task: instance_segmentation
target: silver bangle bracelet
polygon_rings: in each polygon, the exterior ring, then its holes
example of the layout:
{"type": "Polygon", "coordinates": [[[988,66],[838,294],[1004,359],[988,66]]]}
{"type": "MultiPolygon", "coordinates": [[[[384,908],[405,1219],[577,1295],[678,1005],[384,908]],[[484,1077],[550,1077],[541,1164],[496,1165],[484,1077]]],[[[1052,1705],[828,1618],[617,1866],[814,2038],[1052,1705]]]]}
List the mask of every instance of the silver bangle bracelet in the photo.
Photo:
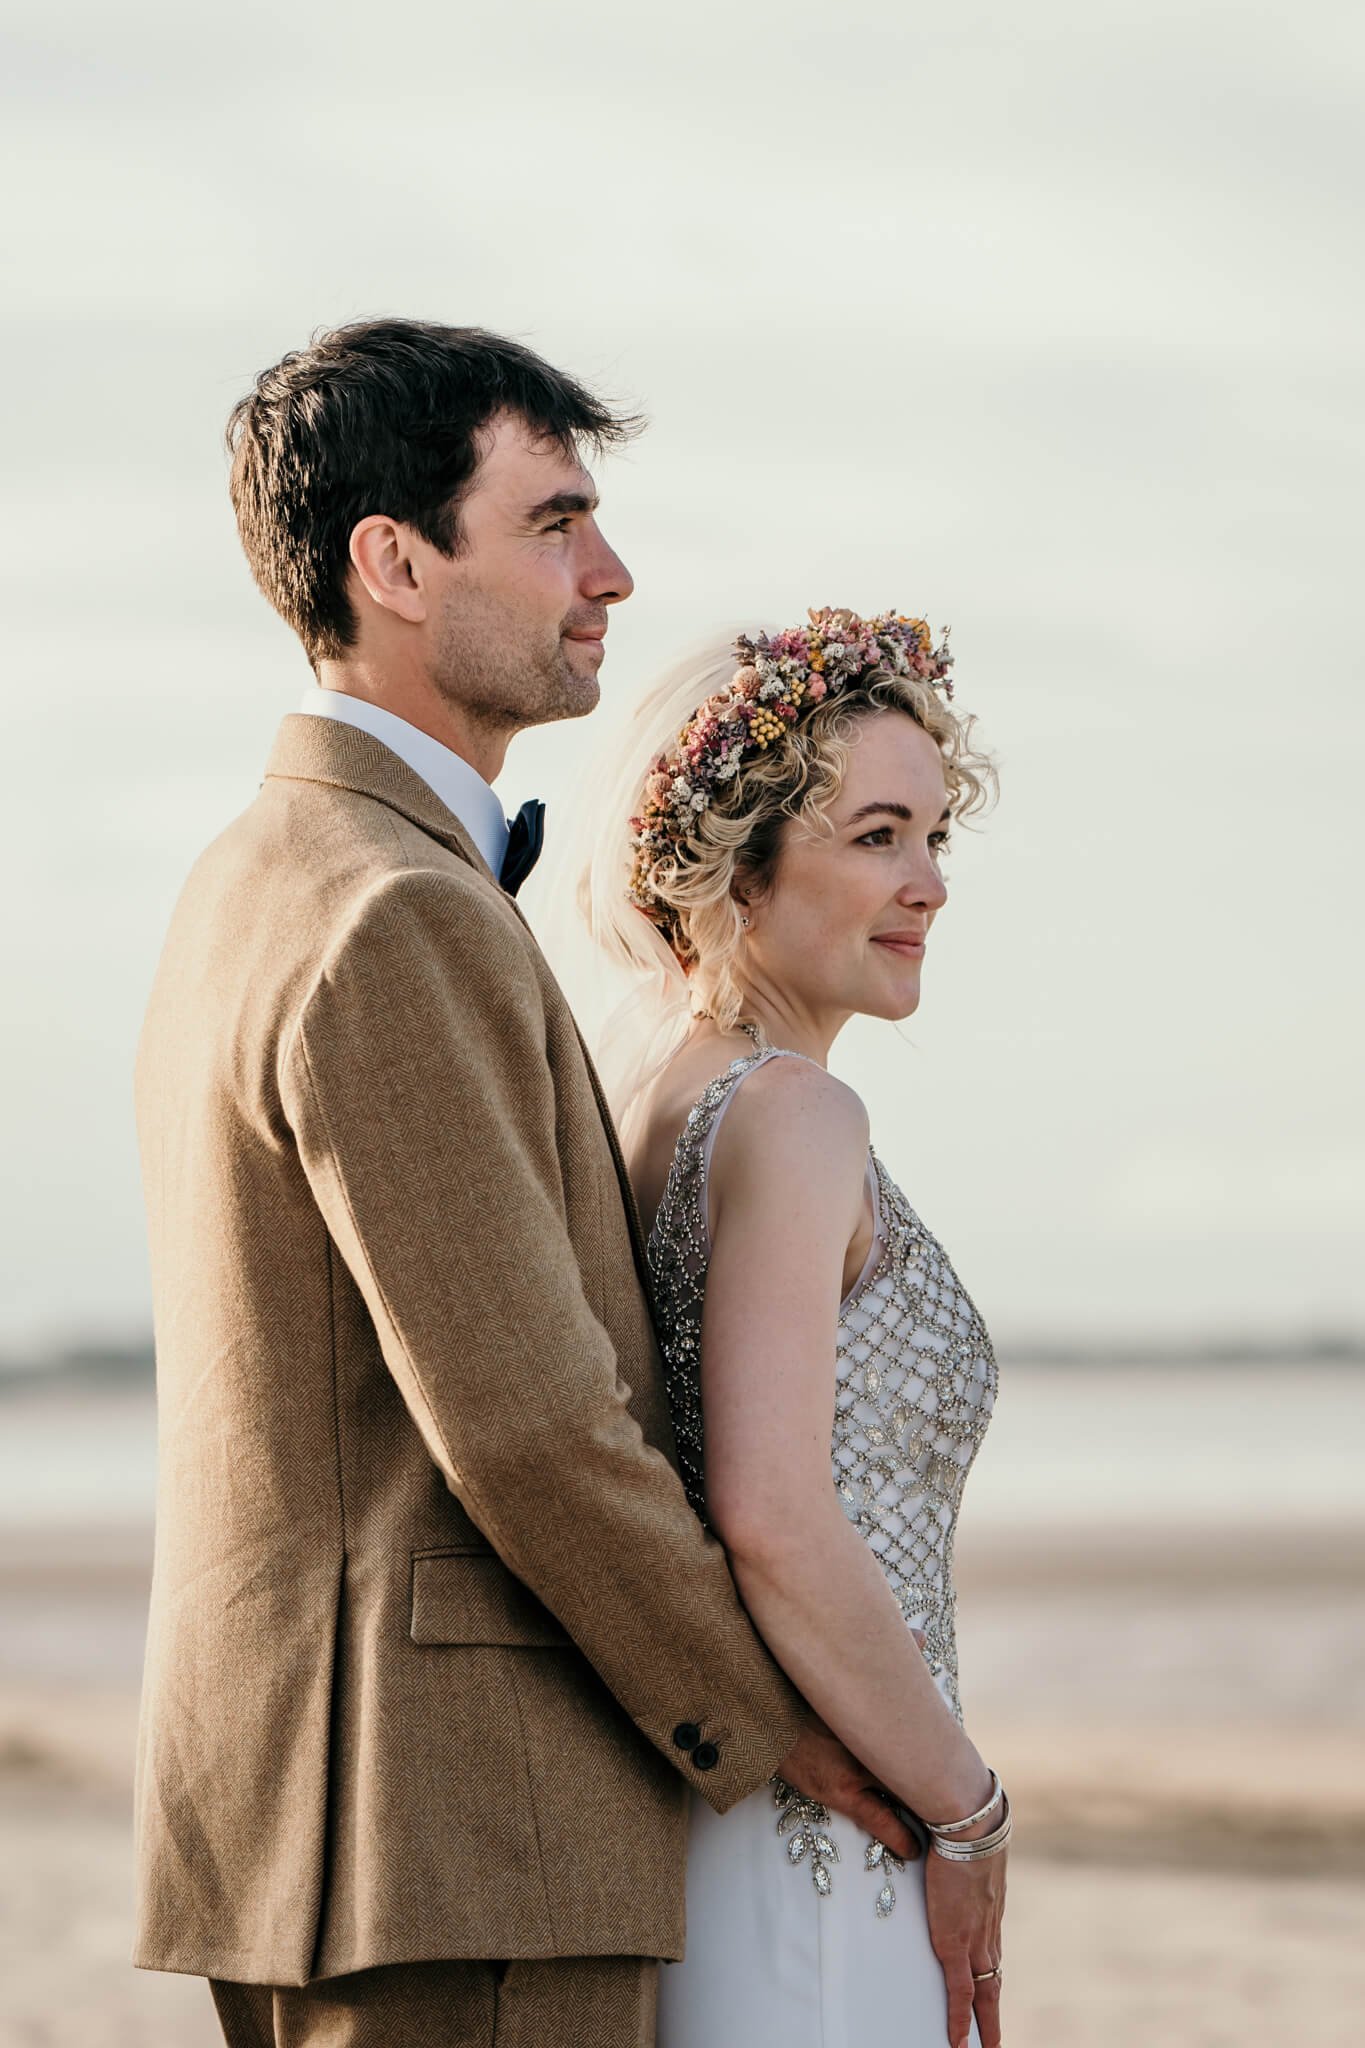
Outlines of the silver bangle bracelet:
{"type": "Polygon", "coordinates": [[[1011,1827],[1007,1825],[993,1835],[968,1844],[952,1846],[947,1845],[931,1837],[931,1852],[951,1861],[963,1861],[982,1860],[1001,1853],[1009,1840],[1011,1827]]]}
{"type": "Polygon", "coordinates": [[[931,1850],[950,1860],[971,1860],[997,1853],[1008,1841],[1012,1828],[1012,1819],[1007,1796],[1002,1794],[1004,1807],[1001,1823],[991,1833],[970,1841],[958,1841],[931,1833],[931,1850]]]}
{"type": "Polygon", "coordinates": [[[925,1823],[932,1834],[940,1836],[956,1834],[984,1819],[1003,1798],[1003,1788],[998,1774],[992,1768],[991,1773],[992,1792],[989,1799],[978,1811],[961,1819],[945,1823],[925,1823]]]}

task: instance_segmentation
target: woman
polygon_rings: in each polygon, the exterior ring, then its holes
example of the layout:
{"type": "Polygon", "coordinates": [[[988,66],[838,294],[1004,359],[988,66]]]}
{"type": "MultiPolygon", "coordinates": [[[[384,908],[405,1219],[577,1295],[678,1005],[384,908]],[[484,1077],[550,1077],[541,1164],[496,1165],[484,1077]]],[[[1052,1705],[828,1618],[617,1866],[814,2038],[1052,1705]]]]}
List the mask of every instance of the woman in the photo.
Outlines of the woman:
{"type": "Polygon", "coordinates": [[[997,1375],[988,1335],[951,1266],[874,1153],[860,1097],[826,1070],[832,1041],[852,1014],[901,1019],[917,1009],[926,937],[947,897],[940,866],[950,823],[985,802],[993,773],[950,704],[950,655],[921,620],[824,610],[794,631],[748,637],[665,683],[639,714],[649,751],[631,749],[629,807],[608,824],[590,873],[589,922],[610,951],[649,980],[656,1025],[679,1042],[645,1060],[618,1106],[643,1218],[683,1476],[693,1503],[725,1545],[742,1595],[767,1643],[814,1707],[904,1810],[926,1852],[912,1868],[779,1780],[722,1817],[694,1798],[690,1830],[686,1959],[662,1974],[659,2048],[718,2048],[768,2040],[788,2048],[997,2044],[1008,1798],[962,1728],[953,1627],[952,1541],[962,1485],[991,1413],[997,1375]]]}

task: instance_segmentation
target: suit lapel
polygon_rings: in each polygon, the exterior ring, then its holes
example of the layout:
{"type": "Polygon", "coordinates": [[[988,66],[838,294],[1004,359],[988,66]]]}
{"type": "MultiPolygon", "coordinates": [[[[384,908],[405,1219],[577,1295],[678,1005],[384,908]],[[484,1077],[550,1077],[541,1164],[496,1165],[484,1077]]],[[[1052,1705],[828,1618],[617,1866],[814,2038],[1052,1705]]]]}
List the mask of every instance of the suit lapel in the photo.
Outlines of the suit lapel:
{"type": "MultiPolygon", "coordinates": [[[[635,1195],[605,1091],[580,1028],[547,962],[544,962],[547,977],[573,1027],[615,1167],[630,1234],[637,1273],[647,1302],[651,1301],[646,1241],[635,1195]]],[[[527,932],[542,961],[544,957],[534,931],[517,903],[507,892],[503,892],[509,905],[527,932]]]]}
{"type": "Polygon", "coordinates": [[[651,1300],[646,1241],[635,1194],[624,1159],[614,1121],[599,1077],[576,1020],[571,1018],[578,1041],[612,1155],[620,1185],[632,1242],[636,1267],[647,1301],[651,1300]]]}
{"type": "MultiPolygon", "coordinates": [[[[422,778],[377,738],[342,721],[297,712],[284,717],[267,766],[266,775],[321,782],[370,797],[389,806],[442,843],[472,866],[499,894],[524,927],[543,961],[535,934],[514,898],[503,889],[458,818],[444,805],[422,778]]],[[[650,1298],[646,1243],[638,1206],[605,1093],[578,1024],[569,1012],[618,1178],[637,1271],[647,1302],[650,1298]]],[[[568,1012],[568,1005],[546,962],[546,978],[568,1012]]]]}
{"type": "Polygon", "coordinates": [[[502,887],[461,822],[420,776],[379,739],[340,720],[296,712],[283,718],[266,769],[266,776],[318,782],[366,796],[383,803],[460,855],[496,888],[502,887]]]}

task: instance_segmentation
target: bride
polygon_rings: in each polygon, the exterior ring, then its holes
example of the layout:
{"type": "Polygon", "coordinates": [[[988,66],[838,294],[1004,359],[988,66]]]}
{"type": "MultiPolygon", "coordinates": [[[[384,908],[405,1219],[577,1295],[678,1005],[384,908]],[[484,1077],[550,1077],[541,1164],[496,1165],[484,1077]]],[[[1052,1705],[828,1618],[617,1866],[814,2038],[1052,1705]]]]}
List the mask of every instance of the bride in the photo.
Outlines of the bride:
{"type": "Polygon", "coordinates": [[[693,1504],[726,1548],[739,1589],[763,1637],[811,1704],[903,1810],[923,1854],[911,1865],[780,1780],[720,1816],[692,1795],[685,1959],[661,1973],[659,2048],[734,2048],[768,2040],[790,2048],[997,2046],[1009,1800],[962,1727],[954,1636],[953,1533],[964,1481],[991,1415],[997,1374],[987,1331],[949,1261],[872,1148],[862,1100],[826,1067],[833,1040],[855,1013],[900,1020],[917,1010],[927,937],[947,897],[940,865],[952,823],[986,803],[994,773],[951,700],[950,655],[921,620],[824,610],[799,629],[741,637],[667,677],[636,714],[617,807],[605,819],[584,890],[594,936],[639,979],[630,1011],[636,1062],[614,1092],[649,1245],[650,1272],[683,1476],[693,1504]]]}

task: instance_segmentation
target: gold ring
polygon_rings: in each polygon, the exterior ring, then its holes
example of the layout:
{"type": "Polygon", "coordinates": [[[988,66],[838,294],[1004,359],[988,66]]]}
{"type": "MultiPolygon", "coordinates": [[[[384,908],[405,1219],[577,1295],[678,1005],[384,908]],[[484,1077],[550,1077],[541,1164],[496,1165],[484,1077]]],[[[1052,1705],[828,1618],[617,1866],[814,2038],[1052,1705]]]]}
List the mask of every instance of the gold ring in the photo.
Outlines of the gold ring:
{"type": "Polygon", "coordinates": [[[1002,1978],[1002,1966],[998,1964],[989,1970],[979,1973],[973,1973],[972,1982],[978,1982],[984,1981],[994,1978],[1002,1978]]]}

